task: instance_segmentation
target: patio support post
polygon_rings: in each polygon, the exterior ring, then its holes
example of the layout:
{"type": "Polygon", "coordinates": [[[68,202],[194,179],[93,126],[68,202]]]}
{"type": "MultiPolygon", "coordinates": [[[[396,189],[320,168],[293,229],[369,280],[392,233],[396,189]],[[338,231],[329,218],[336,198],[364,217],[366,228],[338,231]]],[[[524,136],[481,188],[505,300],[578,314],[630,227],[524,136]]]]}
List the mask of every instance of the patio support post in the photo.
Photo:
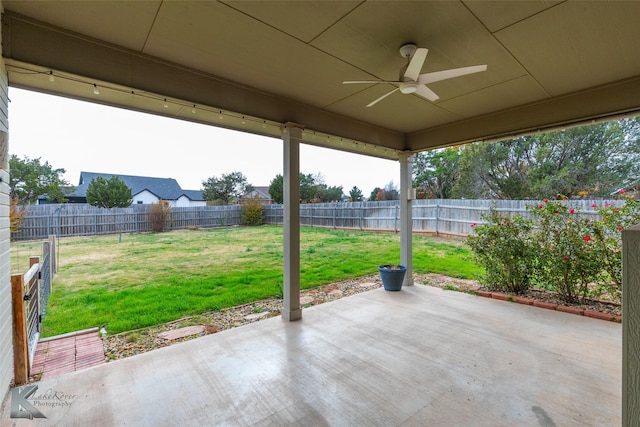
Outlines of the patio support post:
{"type": "Polygon", "coordinates": [[[283,302],[282,316],[285,320],[292,321],[301,319],[302,315],[300,304],[300,196],[299,163],[300,141],[302,137],[302,127],[288,122],[283,129],[284,160],[283,189],[284,215],[283,219],[284,241],[284,269],[283,302]]]}
{"type": "Polygon", "coordinates": [[[622,339],[622,427],[636,426],[640,417],[640,225],[635,225],[622,231],[623,249],[623,293],[622,339]]]}
{"type": "Polygon", "coordinates": [[[399,158],[400,164],[400,240],[401,264],[407,267],[403,286],[410,286],[414,284],[412,270],[412,201],[413,197],[412,180],[412,167],[413,155],[406,153],[401,153],[399,158]]]}

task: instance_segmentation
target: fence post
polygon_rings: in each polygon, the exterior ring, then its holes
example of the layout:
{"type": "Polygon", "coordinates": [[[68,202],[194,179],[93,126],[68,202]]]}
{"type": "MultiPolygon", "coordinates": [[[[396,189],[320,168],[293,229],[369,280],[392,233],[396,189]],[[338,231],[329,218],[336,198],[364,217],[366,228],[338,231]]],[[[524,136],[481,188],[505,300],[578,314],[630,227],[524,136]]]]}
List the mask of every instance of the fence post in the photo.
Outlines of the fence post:
{"type": "MultiPolygon", "coordinates": [[[[58,248],[58,240],[55,235],[50,237],[50,250],[54,257],[54,261],[52,264],[52,273],[57,273],[59,267],[58,262],[58,253],[57,255],[56,251],[58,248]]],[[[54,274],[50,275],[53,279],[54,274]]]]}
{"type": "MultiPolygon", "coordinates": [[[[40,307],[40,297],[41,299],[40,290],[40,274],[36,278],[35,295],[31,295],[31,300],[36,301],[31,303],[31,307],[35,307],[37,311],[38,315],[37,320],[37,331],[41,333],[41,325],[42,319],[40,307]]],[[[37,256],[33,256],[29,258],[29,264],[30,268],[39,263],[41,258],[37,256]]],[[[45,247],[48,246],[48,242],[43,242],[43,255],[45,252],[45,247]]],[[[41,271],[42,265],[40,265],[40,273],[43,271],[41,271]]],[[[49,260],[51,256],[49,252],[49,260]]],[[[28,342],[27,347],[28,349],[28,342]]]]}
{"type": "Polygon", "coordinates": [[[438,225],[439,219],[439,204],[436,204],[435,207],[435,235],[438,236],[439,234],[439,223],[438,225]]]}
{"type": "Polygon", "coordinates": [[[334,206],[333,209],[333,229],[336,229],[336,206],[334,206]]]}
{"type": "Polygon", "coordinates": [[[394,208],[394,232],[398,232],[397,221],[398,223],[398,214],[399,204],[396,204],[394,208]]]}
{"type": "Polygon", "coordinates": [[[13,331],[14,367],[14,381],[17,386],[27,383],[29,374],[28,351],[28,343],[26,321],[26,314],[24,298],[24,276],[20,274],[11,275],[12,295],[13,331]]]}

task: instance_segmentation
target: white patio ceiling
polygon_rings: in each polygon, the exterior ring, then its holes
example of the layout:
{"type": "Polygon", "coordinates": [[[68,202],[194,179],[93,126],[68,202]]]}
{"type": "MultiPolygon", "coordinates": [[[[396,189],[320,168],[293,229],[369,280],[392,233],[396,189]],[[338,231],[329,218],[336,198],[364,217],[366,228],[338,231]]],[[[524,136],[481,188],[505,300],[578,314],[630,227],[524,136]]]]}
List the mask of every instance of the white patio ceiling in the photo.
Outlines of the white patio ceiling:
{"type": "Polygon", "coordinates": [[[480,140],[487,140],[639,113],[640,105],[640,25],[640,2],[524,1],[515,2],[471,1],[428,2],[346,1],[155,1],[131,2],[48,1],[44,2],[4,1],[3,55],[8,65],[10,85],[277,137],[282,123],[293,122],[304,126],[303,142],[387,158],[398,159],[398,152],[410,152],[480,140]],[[343,80],[395,79],[405,62],[398,52],[400,45],[411,42],[430,50],[422,72],[487,63],[488,71],[429,85],[441,97],[435,104],[414,95],[395,93],[369,109],[364,106],[394,87],[387,85],[342,85],[343,80]],[[101,94],[93,95],[93,84],[97,85],[101,94]]]}

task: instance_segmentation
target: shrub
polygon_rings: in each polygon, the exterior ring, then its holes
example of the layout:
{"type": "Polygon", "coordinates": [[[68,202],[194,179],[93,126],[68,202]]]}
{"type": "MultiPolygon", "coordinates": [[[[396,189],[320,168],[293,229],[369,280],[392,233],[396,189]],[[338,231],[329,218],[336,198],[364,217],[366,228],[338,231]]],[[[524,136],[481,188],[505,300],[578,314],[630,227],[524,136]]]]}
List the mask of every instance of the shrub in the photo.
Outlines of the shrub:
{"type": "Polygon", "coordinates": [[[528,207],[538,227],[533,234],[537,246],[535,278],[541,285],[550,287],[559,294],[567,302],[577,302],[580,297],[586,297],[589,289],[588,285],[597,281],[602,268],[598,253],[594,249],[596,244],[591,232],[591,220],[585,217],[580,217],[574,208],[568,207],[566,199],[552,201],[546,200],[538,205],[528,207]]]}
{"type": "Polygon", "coordinates": [[[598,210],[601,217],[601,221],[593,221],[591,224],[591,234],[594,238],[594,250],[601,261],[603,269],[599,286],[600,290],[605,290],[612,294],[620,295],[622,286],[622,248],[621,233],[623,229],[629,226],[640,223],[640,203],[637,199],[626,198],[624,206],[613,206],[606,203],[602,209],[592,204],[592,208],[598,210]]]}
{"type": "Polygon", "coordinates": [[[171,207],[168,201],[164,200],[159,200],[158,203],[152,203],[149,207],[147,211],[147,216],[148,222],[150,227],[153,232],[163,232],[168,224],[170,220],[171,212],[171,207]]]}
{"type": "Polygon", "coordinates": [[[29,213],[28,209],[18,207],[18,198],[10,198],[10,232],[13,233],[20,231],[24,219],[29,213]]]}
{"type": "Polygon", "coordinates": [[[483,218],[485,224],[474,227],[475,233],[469,237],[468,242],[475,254],[477,262],[486,269],[484,280],[488,288],[517,293],[526,291],[532,283],[557,292],[567,303],[574,303],[588,296],[599,296],[604,290],[615,296],[621,296],[621,272],[622,252],[621,231],[626,227],[640,222],[640,201],[627,198],[623,206],[613,206],[607,203],[603,206],[591,205],[601,215],[599,220],[590,219],[569,206],[566,197],[559,200],[546,200],[534,206],[527,207],[532,219],[525,219],[520,216],[504,218],[493,210],[483,218]]]}
{"type": "Polygon", "coordinates": [[[532,223],[519,215],[504,217],[492,208],[489,215],[484,215],[483,220],[487,223],[480,225],[472,225],[476,233],[468,238],[468,243],[475,254],[476,262],[484,268],[485,272],[484,282],[490,289],[519,294],[523,293],[530,288],[532,278],[535,250],[531,237],[532,223]]]}
{"type": "Polygon", "coordinates": [[[241,219],[243,224],[250,226],[262,225],[263,221],[263,209],[262,205],[260,201],[256,199],[249,199],[243,203],[242,208],[242,215],[241,219]]]}

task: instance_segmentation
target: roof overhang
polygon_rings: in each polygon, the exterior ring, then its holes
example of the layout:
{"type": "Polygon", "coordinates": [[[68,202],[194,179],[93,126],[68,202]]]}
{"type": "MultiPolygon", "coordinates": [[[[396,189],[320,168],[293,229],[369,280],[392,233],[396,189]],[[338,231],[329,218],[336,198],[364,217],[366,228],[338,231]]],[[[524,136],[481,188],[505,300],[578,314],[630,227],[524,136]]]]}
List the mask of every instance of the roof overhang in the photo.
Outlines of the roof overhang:
{"type": "Polygon", "coordinates": [[[634,20],[640,13],[639,2],[391,2],[66,2],[62,1],[36,2],[6,1],[3,19],[3,55],[9,70],[9,85],[279,138],[287,123],[302,127],[304,143],[397,160],[398,154],[483,140],[492,140],[638,114],[640,110],[640,28],[634,20]],[[488,71],[429,85],[442,97],[435,104],[413,95],[394,94],[369,109],[364,105],[392,88],[385,85],[341,85],[342,80],[396,78],[403,61],[396,49],[408,40],[430,49],[423,72],[486,63],[488,71]]]}

